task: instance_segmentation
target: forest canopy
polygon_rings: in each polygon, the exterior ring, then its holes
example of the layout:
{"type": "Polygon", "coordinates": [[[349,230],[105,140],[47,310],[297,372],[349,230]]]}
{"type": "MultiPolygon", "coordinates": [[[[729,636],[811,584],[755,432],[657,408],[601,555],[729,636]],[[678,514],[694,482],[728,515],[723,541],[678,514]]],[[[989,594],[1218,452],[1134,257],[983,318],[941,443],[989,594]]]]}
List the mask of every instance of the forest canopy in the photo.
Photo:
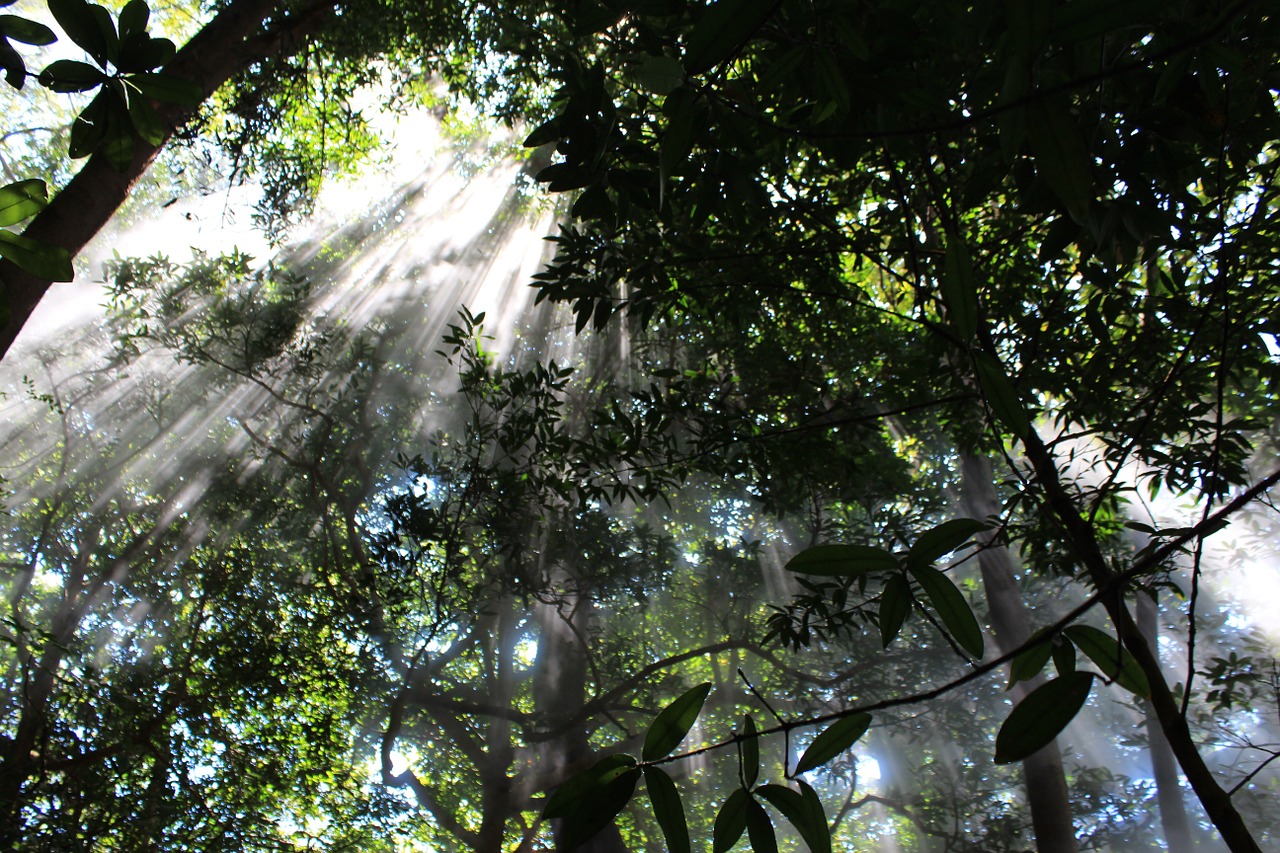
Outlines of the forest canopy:
{"type": "Polygon", "coordinates": [[[240,0],[194,8],[52,0],[0,18],[0,59],[14,103],[65,96],[46,125],[14,126],[0,195],[6,406],[0,688],[0,840],[18,850],[711,850],[1260,851],[1276,845],[1280,767],[1280,628],[1274,621],[1280,303],[1277,162],[1280,25],[1267,2],[644,0],[528,5],[240,0]],[[191,178],[258,186],[258,221],[280,252],[114,257],[102,271],[104,319],[42,340],[22,326],[132,194],[183,195],[191,178]],[[326,178],[376,168],[383,115],[435,116],[439,137],[422,174],[325,231],[309,223],[326,178]]]}

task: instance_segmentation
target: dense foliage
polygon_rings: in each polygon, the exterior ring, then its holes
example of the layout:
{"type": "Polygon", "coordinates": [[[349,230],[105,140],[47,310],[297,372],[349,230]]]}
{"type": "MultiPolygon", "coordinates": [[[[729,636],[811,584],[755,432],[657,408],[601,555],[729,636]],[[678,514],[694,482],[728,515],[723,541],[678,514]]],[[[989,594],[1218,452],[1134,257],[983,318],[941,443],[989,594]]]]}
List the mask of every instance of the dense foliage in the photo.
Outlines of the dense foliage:
{"type": "MultiPolygon", "coordinates": [[[[914,850],[1259,849],[1276,841],[1276,647],[1212,587],[1207,548],[1243,518],[1273,538],[1270,516],[1250,514],[1275,485],[1277,278],[1278,21],[1264,2],[802,2],[791,0],[584,2],[542,9],[428,4],[226,4],[215,21],[250,7],[262,22],[232,53],[277,46],[227,71],[229,83],[166,77],[175,45],[151,35],[142,0],[113,15],[92,4],[58,0],[52,16],[92,62],[54,61],[37,78],[54,91],[100,90],[70,127],[72,157],[95,151],[120,170],[172,135],[152,114],[166,98],[191,110],[182,137],[215,142],[240,174],[260,174],[268,229],[309,211],[325,169],[369,153],[377,137],[355,104],[371,88],[400,109],[439,107],[426,73],[506,122],[528,118],[536,181],[567,199],[553,257],[533,282],[543,306],[501,332],[517,345],[491,350],[481,316],[464,310],[442,340],[421,346],[422,296],[352,320],[333,307],[331,289],[359,239],[260,266],[243,256],[116,261],[105,356],[84,341],[38,352],[6,442],[9,524],[4,536],[0,838],[17,849],[692,849],[860,849],[865,843],[914,850]],[[1193,502],[1172,520],[1153,505],[1169,495],[1193,502]],[[576,336],[554,331],[559,304],[576,336]]],[[[29,275],[57,278],[70,258],[7,234],[0,249],[29,275]]],[[[43,182],[26,178],[0,190],[0,224],[18,224],[44,207],[43,182]]],[[[26,18],[3,18],[4,38],[37,45],[55,36],[26,18]]],[[[28,74],[20,56],[0,40],[11,85],[28,74]]]]}

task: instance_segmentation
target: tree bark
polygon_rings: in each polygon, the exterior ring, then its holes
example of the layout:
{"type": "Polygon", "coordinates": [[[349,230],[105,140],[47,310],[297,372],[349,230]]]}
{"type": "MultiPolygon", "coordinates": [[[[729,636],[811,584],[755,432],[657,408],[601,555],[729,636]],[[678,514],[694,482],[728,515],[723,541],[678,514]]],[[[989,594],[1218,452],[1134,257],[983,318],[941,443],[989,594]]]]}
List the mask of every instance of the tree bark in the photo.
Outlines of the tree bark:
{"type": "MultiPolygon", "coordinates": [[[[1073,815],[1060,751],[1056,740],[1022,762],[1038,853],[1077,853],[1078,849],[1073,826],[1073,815]]],[[[1005,547],[992,544],[993,532],[981,534],[978,559],[991,618],[1001,652],[1007,652],[1024,644],[1031,635],[1030,616],[1017,583],[1012,554],[1005,547]]],[[[962,504],[966,515],[981,520],[997,515],[999,507],[989,460],[984,456],[971,453],[961,453],[962,504]]],[[[1039,678],[1016,684],[1010,692],[1015,704],[1044,680],[1039,678]]]]}
{"type": "MultiPolygon", "coordinates": [[[[1191,829],[1186,810],[1176,760],[1151,706],[1147,703],[1144,707],[1146,728],[1163,834],[1169,853],[1192,853],[1191,829]]],[[[1139,594],[1137,598],[1137,624],[1142,635],[1158,658],[1157,602],[1153,595],[1139,594]]]]}
{"type": "MultiPolygon", "coordinates": [[[[306,37],[332,18],[337,7],[333,0],[307,0],[291,9],[278,0],[234,0],[187,42],[164,69],[165,73],[196,83],[204,100],[245,67],[275,55],[291,55],[303,45],[306,37]]],[[[161,144],[155,146],[135,137],[133,160],[124,171],[115,170],[100,151],[92,155],[84,166],[23,231],[23,236],[65,249],[74,257],[104,227],[128,196],[131,189],[174,133],[194,116],[198,108],[159,104],[155,105],[165,133],[161,144]]],[[[7,298],[9,317],[0,333],[0,360],[5,355],[52,282],[28,274],[6,260],[0,260],[0,277],[7,298]]]]}

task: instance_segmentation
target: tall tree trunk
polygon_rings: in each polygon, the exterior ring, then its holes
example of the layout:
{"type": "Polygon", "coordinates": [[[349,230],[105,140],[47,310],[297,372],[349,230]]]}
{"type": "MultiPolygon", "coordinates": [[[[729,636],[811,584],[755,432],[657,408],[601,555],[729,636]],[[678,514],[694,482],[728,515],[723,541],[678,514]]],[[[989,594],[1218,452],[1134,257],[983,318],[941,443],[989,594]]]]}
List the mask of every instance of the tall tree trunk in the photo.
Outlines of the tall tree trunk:
{"type": "MultiPolygon", "coordinates": [[[[1193,848],[1190,825],[1187,815],[1175,757],[1151,705],[1144,705],[1146,727],[1164,839],[1169,853],[1191,853],[1193,848]]],[[[1153,652],[1158,656],[1157,602],[1153,595],[1139,594],[1137,598],[1137,623],[1140,631],[1153,652]]]]}
{"type": "MultiPolygon", "coordinates": [[[[1059,747],[1055,741],[1023,761],[1023,770],[1037,848],[1040,853],[1075,853],[1078,849],[1072,822],[1073,816],[1059,747]]],[[[1013,559],[1007,548],[991,544],[992,532],[981,537],[982,548],[978,557],[986,597],[998,644],[1002,652],[1014,649],[1026,642],[1031,633],[1029,614],[1017,583],[1013,559]]],[[[997,515],[999,508],[990,462],[984,455],[963,452],[961,459],[962,504],[966,514],[980,520],[997,515]]],[[[1044,680],[1039,678],[1016,684],[1011,691],[1015,704],[1044,680]]]]}
{"type": "MultiPolygon", "coordinates": [[[[331,18],[337,6],[332,0],[307,0],[293,7],[276,0],[233,0],[181,48],[163,72],[196,83],[205,99],[245,67],[275,55],[291,55],[305,43],[305,38],[331,18]]],[[[159,104],[155,107],[163,127],[163,140],[156,146],[135,137],[133,160],[124,171],[115,170],[101,152],[92,155],[78,173],[28,225],[22,236],[66,249],[74,257],[112,217],[135,184],[173,134],[194,116],[198,108],[159,104]]],[[[0,333],[0,359],[7,351],[50,286],[50,282],[26,273],[8,261],[0,260],[0,277],[8,303],[9,317],[0,333]]]]}

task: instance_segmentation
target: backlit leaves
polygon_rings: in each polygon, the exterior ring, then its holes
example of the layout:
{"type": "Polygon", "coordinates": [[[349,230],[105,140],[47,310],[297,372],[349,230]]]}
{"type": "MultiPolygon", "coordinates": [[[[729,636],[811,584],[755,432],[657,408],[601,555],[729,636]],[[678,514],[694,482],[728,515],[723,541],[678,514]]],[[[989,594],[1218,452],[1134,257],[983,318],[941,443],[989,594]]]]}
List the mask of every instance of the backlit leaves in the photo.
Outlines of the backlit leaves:
{"type": "Polygon", "coordinates": [[[996,742],[995,763],[1006,764],[1023,760],[1048,744],[1071,722],[1087,699],[1095,676],[1091,673],[1077,671],[1050,681],[1033,691],[1015,707],[998,732],[996,742]]]}
{"type": "Polygon", "coordinates": [[[836,544],[818,546],[807,549],[789,560],[785,568],[791,571],[805,574],[844,577],[850,577],[872,572],[896,569],[899,563],[894,555],[882,549],[868,546],[836,544]]]}
{"type": "Polygon", "coordinates": [[[870,714],[859,712],[838,720],[816,737],[801,757],[796,766],[795,773],[800,774],[821,767],[854,745],[867,732],[872,719],[870,714]]]}
{"type": "Polygon", "coordinates": [[[643,747],[642,756],[646,762],[659,760],[672,752],[684,738],[695,721],[711,688],[711,682],[706,682],[687,691],[662,710],[648,729],[643,747]]]}
{"type": "Polygon", "coordinates": [[[543,811],[544,819],[561,819],[563,842],[567,848],[573,849],[591,839],[613,820],[629,802],[642,771],[630,755],[618,754],[602,759],[590,768],[565,782],[548,799],[543,811]]]}
{"type": "Polygon", "coordinates": [[[917,566],[910,569],[912,575],[920,585],[927,600],[957,644],[974,658],[981,658],[985,647],[983,633],[974,613],[964,596],[954,583],[941,572],[929,566],[917,566]]]}

